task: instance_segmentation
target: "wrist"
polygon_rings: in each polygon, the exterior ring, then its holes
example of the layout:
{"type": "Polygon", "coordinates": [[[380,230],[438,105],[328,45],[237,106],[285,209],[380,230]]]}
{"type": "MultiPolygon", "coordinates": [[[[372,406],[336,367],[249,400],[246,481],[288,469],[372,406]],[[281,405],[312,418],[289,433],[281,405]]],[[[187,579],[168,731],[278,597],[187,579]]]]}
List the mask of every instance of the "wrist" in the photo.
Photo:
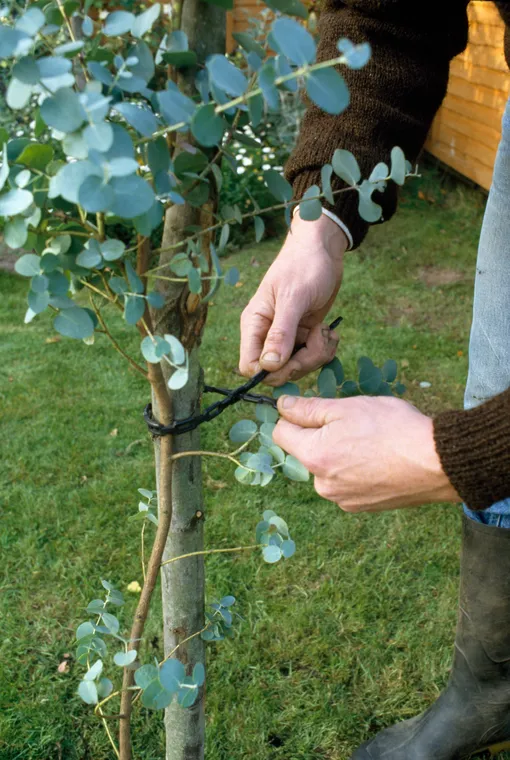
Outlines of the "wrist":
{"type": "Polygon", "coordinates": [[[433,425],[433,419],[426,417],[426,424],[427,428],[426,441],[423,450],[423,461],[426,466],[429,496],[429,500],[435,502],[460,502],[461,498],[454,487],[451,483],[443,468],[440,458],[435,445],[433,425]]]}
{"type": "Polygon", "coordinates": [[[321,245],[334,260],[343,261],[343,255],[350,245],[347,237],[339,225],[323,213],[320,218],[314,221],[306,221],[300,218],[298,211],[293,217],[290,230],[289,235],[299,235],[301,240],[304,236],[309,244],[321,245]]]}

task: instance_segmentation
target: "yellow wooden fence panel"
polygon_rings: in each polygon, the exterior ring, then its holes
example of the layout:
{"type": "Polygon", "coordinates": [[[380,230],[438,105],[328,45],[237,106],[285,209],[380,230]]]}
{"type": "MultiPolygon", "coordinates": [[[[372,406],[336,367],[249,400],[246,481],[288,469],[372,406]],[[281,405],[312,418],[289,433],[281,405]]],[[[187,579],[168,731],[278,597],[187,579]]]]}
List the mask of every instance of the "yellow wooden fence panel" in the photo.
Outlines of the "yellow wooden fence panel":
{"type": "Polygon", "coordinates": [[[428,151],[448,165],[488,190],[491,183],[494,162],[501,131],[501,119],[510,91],[510,77],[503,50],[504,25],[494,3],[483,0],[475,0],[469,4],[468,12],[470,24],[468,48],[452,62],[447,95],[435,119],[425,147],[428,151]]]}

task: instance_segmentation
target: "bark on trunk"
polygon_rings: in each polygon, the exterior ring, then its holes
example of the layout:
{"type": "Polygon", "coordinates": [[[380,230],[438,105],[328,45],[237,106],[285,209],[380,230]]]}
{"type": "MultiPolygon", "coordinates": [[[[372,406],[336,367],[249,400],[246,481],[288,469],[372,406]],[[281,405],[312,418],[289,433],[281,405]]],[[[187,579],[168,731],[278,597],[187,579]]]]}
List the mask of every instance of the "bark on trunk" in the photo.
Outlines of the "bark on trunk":
{"type": "MultiPolygon", "coordinates": [[[[161,334],[168,332],[180,338],[190,354],[190,376],[187,384],[182,390],[172,394],[173,418],[180,419],[199,411],[202,383],[198,352],[207,310],[200,300],[178,285],[160,281],[158,287],[165,295],[165,309],[153,312],[155,332],[161,334]]],[[[162,570],[162,589],[165,655],[185,639],[204,627],[205,582],[203,557],[199,556],[168,564],[162,570]]],[[[186,457],[174,463],[172,483],[172,518],[164,559],[202,550],[204,514],[201,466],[199,458],[186,457]]],[[[165,712],[166,760],[202,760],[204,756],[205,722],[204,711],[204,691],[202,688],[195,705],[187,710],[174,703],[165,712]]],[[[184,0],[180,27],[188,36],[190,49],[196,52],[202,65],[209,54],[225,52],[225,10],[199,0],[184,0]]],[[[195,209],[187,205],[171,207],[166,213],[162,248],[173,245],[186,237],[185,228],[190,225],[210,225],[210,209],[195,209]]],[[[189,674],[197,661],[205,664],[205,646],[200,636],[196,636],[177,650],[176,656],[185,664],[189,674]]],[[[174,437],[174,452],[200,449],[200,433],[198,429],[192,433],[174,437]]],[[[179,76],[179,86],[185,91],[194,92],[194,72],[179,76]]],[[[160,263],[168,261],[177,251],[161,254],[160,263]]],[[[208,252],[208,241],[204,240],[204,252],[208,252]]],[[[156,466],[159,467],[158,452],[156,448],[156,466]]]]}

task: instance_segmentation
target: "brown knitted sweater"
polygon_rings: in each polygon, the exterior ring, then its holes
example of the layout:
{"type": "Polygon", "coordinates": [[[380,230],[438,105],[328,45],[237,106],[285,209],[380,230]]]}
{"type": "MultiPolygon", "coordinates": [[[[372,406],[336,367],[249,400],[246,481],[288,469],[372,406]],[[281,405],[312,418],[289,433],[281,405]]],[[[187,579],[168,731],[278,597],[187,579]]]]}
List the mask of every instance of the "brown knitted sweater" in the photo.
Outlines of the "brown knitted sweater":
{"type": "MultiPolygon", "coordinates": [[[[391,148],[398,144],[411,162],[415,161],[422,148],[434,116],[446,93],[450,60],[464,49],[467,43],[467,0],[433,0],[419,3],[408,0],[324,0],[319,26],[320,38],[318,60],[326,60],[338,56],[336,44],[339,38],[346,37],[355,42],[369,41],[372,47],[372,59],[365,68],[355,71],[342,69],[351,93],[351,104],[341,116],[330,115],[311,104],[304,117],[297,145],[286,166],[285,172],[298,199],[311,184],[320,184],[320,168],[330,160],[336,147],[348,149],[356,155],[364,177],[381,161],[389,162],[391,148]]],[[[466,504],[473,509],[483,509],[510,495],[510,389],[474,410],[445,412],[434,420],[436,447],[446,474],[466,504]]],[[[344,221],[351,232],[356,247],[362,242],[369,225],[359,217],[357,192],[337,194],[334,206],[323,203],[344,221]]],[[[383,222],[391,217],[397,207],[397,186],[390,182],[391,187],[374,199],[383,206],[383,222]]],[[[500,0],[496,3],[506,24],[505,53],[510,65],[510,0],[500,0]]],[[[344,187],[342,180],[332,177],[333,190],[344,187]]]]}

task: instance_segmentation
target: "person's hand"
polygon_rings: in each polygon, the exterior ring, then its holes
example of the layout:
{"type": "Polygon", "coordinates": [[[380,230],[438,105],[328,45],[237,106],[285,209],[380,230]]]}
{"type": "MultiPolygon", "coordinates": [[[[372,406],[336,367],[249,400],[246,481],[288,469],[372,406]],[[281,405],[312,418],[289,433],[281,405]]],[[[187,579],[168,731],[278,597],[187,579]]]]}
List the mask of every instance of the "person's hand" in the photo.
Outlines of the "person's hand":
{"type": "Polygon", "coordinates": [[[338,337],[321,324],[331,306],[341,284],[344,251],[348,244],[346,236],[336,223],[324,215],[315,222],[302,221],[297,214],[281,251],[267,272],[258,289],[241,316],[240,372],[248,378],[263,368],[272,373],[265,382],[272,385],[281,385],[288,380],[301,377],[331,360],[335,355],[338,337]],[[306,347],[302,349],[289,361],[295,343],[306,343],[306,347]]]}
{"type": "Polygon", "coordinates": [[[434,444],[433,421],[404,400],[388,397],[358,397],[343,399],[326,399],[283,396],[278,401],[278,409],[282,417],[272,434],[274,442],[296,458],[315,475],[315,489],[320,496],[339,505],[346,512],[374,511],[415,506],[432,502],[461,501],[443,470],[434,444]]]}

